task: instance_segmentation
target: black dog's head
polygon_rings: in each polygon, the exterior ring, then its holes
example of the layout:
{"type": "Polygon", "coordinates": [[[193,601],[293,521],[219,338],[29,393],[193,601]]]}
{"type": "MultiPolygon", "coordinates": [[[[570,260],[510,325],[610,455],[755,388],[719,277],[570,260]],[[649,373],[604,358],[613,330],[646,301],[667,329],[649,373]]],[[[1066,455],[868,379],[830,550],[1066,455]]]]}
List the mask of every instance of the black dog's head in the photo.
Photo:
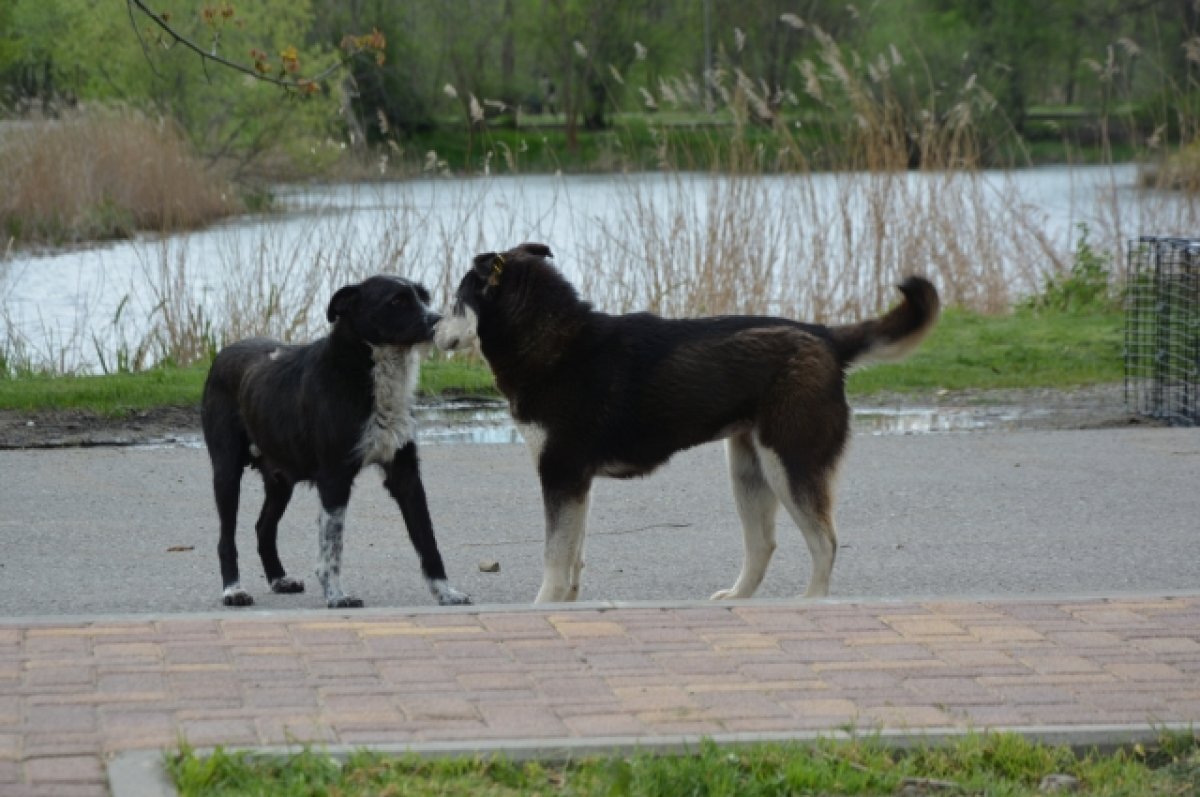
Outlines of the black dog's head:
{"type": "Polygon", "coordinates": [[[377,274],[358,284],[344,286],[335,293],[328,306],[327,317],[337,330],[347,332],[374,346],[410,346],[430,341],[441,316],[429,308],[430,293],[421,285],[402,278],[377,274]]]}
{"type": "Polygon", "coordinates": [[[524,243],[503,253],[490,252],[477,255],[470,270],[464,275],[456,291],[453,304],[445,319],[439,324],[434,337],[435,344],[444,351],[473,348],[478,340],[479,317],[498,305],[508,305],[507,317],[512,320],[517,304],[530,296],[530,282],[561,282],[573,295],[573,291],[553,266],[544,261],[553,256],[549,247],[539,243],[524,243]]]}

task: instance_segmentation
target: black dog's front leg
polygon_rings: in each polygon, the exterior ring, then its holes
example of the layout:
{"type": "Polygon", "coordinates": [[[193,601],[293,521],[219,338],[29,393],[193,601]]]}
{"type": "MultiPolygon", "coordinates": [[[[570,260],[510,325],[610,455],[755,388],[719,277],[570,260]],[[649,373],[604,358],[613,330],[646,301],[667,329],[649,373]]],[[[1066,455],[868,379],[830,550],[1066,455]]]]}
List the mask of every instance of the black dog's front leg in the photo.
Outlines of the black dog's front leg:
{"type": "Polygon", "coordinates": [[[440,605],[462,605],[471,603],[470,597],[449,584],[434,533],[419,469],[416,445],[411,441],[396,452],[391,463],[384,467],[385,475],[384,485],[399,506],[411,540],[420,560],[421,567],[431,592],[437,599],[440,605]]]}

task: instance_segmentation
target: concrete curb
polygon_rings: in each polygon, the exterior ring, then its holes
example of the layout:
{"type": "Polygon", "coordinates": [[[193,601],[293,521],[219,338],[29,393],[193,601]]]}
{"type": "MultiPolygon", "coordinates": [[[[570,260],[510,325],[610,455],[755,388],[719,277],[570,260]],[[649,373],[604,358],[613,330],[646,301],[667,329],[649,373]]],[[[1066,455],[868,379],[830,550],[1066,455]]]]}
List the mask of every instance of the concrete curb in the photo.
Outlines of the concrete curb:
{"type": "MultiPolygon", "coordinates": [[[[686,755],[707,740],[725,746],[745,746],[768,743],[806,743],[823,739],[848,740],[861,736],[879,739],[890,748],[899,749],[941,745],[966,736],[971,731],[949,728],[930,729],[917,733],[900,730],[865,731],[860,733],[836,731],[694,735],[669,735],[650,737],[615,736],[586,739],[517,739],[494,742],[469,741],[346,746],[342,745],[319,746],[320,750],[339,761],[362,749],[386,755],[415,755],[426,758],[481,757],[501,756],[511,760],[561,762],[590,756],[647,753],[658,755],[686,755]]],[[[1156,743],[1163,732],[1195,732],[1191,723],[1168,723],[1161,725],[1118,725],[1007,727],[988,728],[980,734],[1016,733],[1042,744],[1071,747],[1078,755],[1095,749],[1103,753],[1131,745],[1156,743]]],[[[162,749],[121,752],[107,763],[107,775],[112,797],[177,797],[177,792],[164,767],[162,749]]],[[[285,756],[303,751],[303,746],[259,747],[243,749],[254,756],[285,756]]],[[[212,754],[212,748],[196,750],[202,756],[212,754]]]]}
{"type": "Polygon", "coordinates": [[[1051,593],[935,595],[890,597],[778,598],[758,598],[718,601],[705,599],[628,601],[582,601],[570,603],[521,604],[487,603],[459,606],[377,606],[351,610],[307,609],[288,610],[236,609],[229,608],[185,613],[145,613],[7,616],[0,617],[0,627],[34,627],[50,625],[87,625],[107,623],[222,620],[258,620],[272,618],[293,621],[389,617],[399,613],[406,615],[426,615],[592,611],[635,609],[761,608],[787,606],[801,608],[819,606],[886,606],[897,605],[1001,602],[1006,604],[1138,600],[1166,600],[1200,598],[1200,590],[1179,590],[1051,593]]]}

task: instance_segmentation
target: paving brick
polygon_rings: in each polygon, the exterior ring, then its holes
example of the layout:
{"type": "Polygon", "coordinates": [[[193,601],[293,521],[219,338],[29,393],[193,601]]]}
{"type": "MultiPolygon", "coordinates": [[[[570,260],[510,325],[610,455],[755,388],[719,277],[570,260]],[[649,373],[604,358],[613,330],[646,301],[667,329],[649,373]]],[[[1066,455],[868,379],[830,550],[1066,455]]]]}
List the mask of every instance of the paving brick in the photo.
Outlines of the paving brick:
{"type": "Polygon", "coordinates": [[[255,718],[254,722],[258,736],[265,745],[305,744],[318,745],[336,743],[338,739],[337,733],[316,715],[295,714],[255,718]]]}
{"type": "Polygon", "coordinates": [[[397,698],[397,705],[408,719],[421,722],[456,720],[476,720],[480,719],[476,705],[471,701],[458,697],[427,698],[417,697],[397,698]]]}
{"type": "Polygon", "coordinates": [[[618,623],[605,620],[586,621],[578,620],[559,619],[550,621],[558,633],[567,639],[586,637],[620,637],[625,635],[625,628],[618,623]]]}
{"type": "Polygon", "coordinates": [[[189,718],[179,720],[177,724],[181,737],[193,746],[202,747],[221,745],[228,747],[254,745],[259,743],[259,736],[254,721],[247,719],[219,719],[189,718]]]}
{"type": "Polygon", "coordinates": [[[853,701],[843,698],[812,698],[785,702],[794,715],[803,717],[840,718],[851,719],[859,713],[859,708],[853,701]]]}
{"type": "Polygon", "coordinates": [[[459,674],[456,678],[457,683],[466,691],[497,691],[508,690],[527,691],[533,689],[534,683],[530,676],[521,672],[496,672],[476,672],[459,674]]]}
{"type": "Polygon", "coordinates": [[[21,747],[22,735],[15,732],[0,732],[0,761],[15,759],[18,755],[21,747]]]}
{"type": "Polygon", "coordinates": [[[708,716],[723,721],[736,718],[744,719],[753,718],[777,718],[790,716],[791,711],[766,694],[751,692],[708,692],[696,693],[692,692],[690,697],[704,712],[708,716]]]}
{"type": "Polygon", "coordinates": [[[910,692],[931,702],[959,705],[972,704],[992,704],[997,702],[997,693],[979,683],[975,678],[959,677],[927,677],[920,676],[904,678],[903,687],[910,692]]]}
{"type": "Polygon", "coordinates": [[[1135,645],[1141,649],[1156,654],[1200,654],[1200,641],[1194,638],[1170,636],[1136,640],[1135,645]]]}
{"type": "Polygon", "coordinates": [[[88,732],[96,730],[97,714],[96,709],[90,705],[51,705],[31,703],[27,702],[24,727],[29,731],[55,733],[88,732]]]}
{"type": "Polygon", "coordinates": [[[494,705],[482,704],[478,709],[483,720],[490,729],[507,737],[515,737],[523,735],[534,737],[552,737],[567,735],[568,729],[562,719],[555,714],[551,706],[534,704],[530,705],[494,705]]]}
{"type": "Polygon", "coordinates": [[[894,729],[914,729],[950,726],[954,724],[951,716],[941,709],[927,706],[884,706],[865,706],[859,715],[860,719],[866,723],[894,729]]]}
{"type": "Polygon", "coordinates": [[[1171,681],[1191,681],[1190,677],[1172,666],[1161,662],[1144,661],[1144,662],[1125,664],[1108,664],[1103,668],[1117,677],[1130,681],[1152,681],[1156,682],[1171,681]]]}
{"type": "Polygon", "coordinates": [[[899,634],[910,639],[916,637],[921,638],[953,636],[958,637],[964,637],[968,635],[967,629],[960,624],[936,617],[892,617],[884,618],[886,623],[899,634]]]}
{"type": "Polygon", "coordinates": [[[972,635],[984,642],[998,642],[1006,644],[1023,643],[1038,643],[1047,641],[1045,636],[1033,628],[1016,625],[972,625],[967,628],[972,635]]]}
{"type": "Polygon", "coordinates": [[[762,652],[780,651],[778,640],[769,634],[748,632],[719,632],[703,633],[699,636],[707,641],[713,650],[725,652],[744,652],[753,651],[757,653],[762,652]]]}
{"type": "Polygon", "coordinates": [[[103,778],[103,769],[97,756],[55,756],[53,757],[31,757],[24,762],[26,776],[29,781],[54,784],[77,782],[97,781],[103,778]]]}
{"type": "Polygon", "coordinates": [[[251,707],[302,709],[308,708],[315,709],[319,703],[317,690],[290,686],[262,687],[244,690],[244,705],[251,707]]]}
{"type": "Polygon", "coordinates": [[[1095,673],[1102,672],[1102,668],[1090,660],[1081,656],[1061,654],[1040,656],[1024,655],[1019,657],[1020,662],[1035,672],[1044,674],[1051,673],[1095,673]]]}
{"type": "Polygon", "coordinates": [[[95,677],[94,667],[88,666],[40,666],[36,663],[31,662],[29,667],[25,671],[22,681],[25,688],[30,691],[45,691],[58,687],[74,687],[93,684],[95,677]]]}
{"type": "Polygon", "coordinates": [[[820,629],[813,619],[802,612],[791,609],[783,610],[775,608],[767,609],[758,609],[751,607],[738,607],[732,612],[748,625],[759,631],[815,632],[820,629]]]}
{"type": "Polygon", "coordinates": [[[755,660],[738,664],[736,672],[743,678],[759,681],[795,681],[810,680],[815,678],[815,673],[810,666],[796,662],[789,657],[782,660],[755,660]]]}
{"type": "Polygon", "coordinates": [[[695,708],[696,704],[686,690],[677,686],[646,686],[644,687],[619,687],[612,689],[615,696],[626,705],[633,707],[640,711],[648,711],[668,709],[695,708]]]}
{"type": "Polygon", "coordinates": [[[663,670],[663,665],[645,650],[636,652],[598,653],[594,652],[588,654],[587,661],[589,668],[600,674],[609,675],[644,672],[649,671],[655,672],[663,670]]]}
{"type": "Polygon", "coordinates": [[[26,731],[21,740],[21,755],[26,759],[37,757],[80,756],[94,753],[101,748],[103,736],[98,732],[38,731],[26,731]]]}
{"type": "Polygon", "coordinates": [[[870,689],[893,689],[898,687],[902,679],[902,674],[898,674],[895,670],[877,669],[859,669],[855,668],[820,671],[821,680],[833,687],[845,691],[850,691],[870,689]]]}
{"type": "Polygon", "coordinates": [[[638,736],[646,733],[648,728],[630,713],[587,713],[561,717],[563,723],[570,735],[578,737],[619,736],[638,736]]]}

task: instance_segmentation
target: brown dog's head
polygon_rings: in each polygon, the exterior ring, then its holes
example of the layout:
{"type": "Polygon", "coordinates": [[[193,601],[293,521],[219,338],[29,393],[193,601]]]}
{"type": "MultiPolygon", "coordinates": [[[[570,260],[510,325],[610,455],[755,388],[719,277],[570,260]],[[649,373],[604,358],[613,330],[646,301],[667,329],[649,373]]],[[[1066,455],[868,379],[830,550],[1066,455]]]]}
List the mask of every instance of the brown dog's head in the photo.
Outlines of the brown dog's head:
{"type": "Polygon", "coordinates": [[[563,285],[574,292],[553,266],[545,261],[553,256],[549,247],[540,243],[524,243],[503,253],[489,252],[477,255],[473,260],[472,268],[464,275],[457,288],[451,309],[437,327],[434,338],[435,344],[444,351],[471,349],[478,344],[480,319],[491,312],[494,308],[508,306],[510,312],[527,294],[526,287],[532,282],[544,282],[544,277],[563,285]]]}

